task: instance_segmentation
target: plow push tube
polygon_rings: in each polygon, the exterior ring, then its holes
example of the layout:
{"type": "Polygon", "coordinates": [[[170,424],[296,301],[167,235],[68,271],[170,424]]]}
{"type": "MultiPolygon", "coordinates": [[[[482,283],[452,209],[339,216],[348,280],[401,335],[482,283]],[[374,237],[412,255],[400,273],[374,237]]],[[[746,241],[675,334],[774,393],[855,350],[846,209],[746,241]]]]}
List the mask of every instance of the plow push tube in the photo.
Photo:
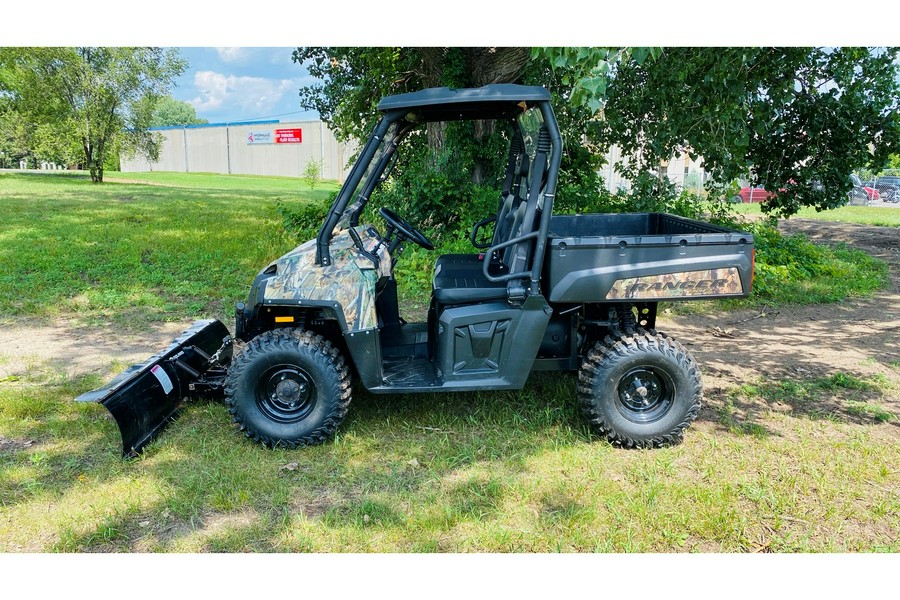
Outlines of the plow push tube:
{"type": "Polygon", "coordinates": [[[108,409],[118,424],[123,442],[123,456],[134,457],[166,427],[187,396],[221,391],[225,371],[231,359],[231,339],[227,327],[218,320],[199,320],[185,331],[162,352],[153,356],[143,363],[131,366],[102,387],[79,396],[74,400],[82,402],[98,402],[108,409]]]}

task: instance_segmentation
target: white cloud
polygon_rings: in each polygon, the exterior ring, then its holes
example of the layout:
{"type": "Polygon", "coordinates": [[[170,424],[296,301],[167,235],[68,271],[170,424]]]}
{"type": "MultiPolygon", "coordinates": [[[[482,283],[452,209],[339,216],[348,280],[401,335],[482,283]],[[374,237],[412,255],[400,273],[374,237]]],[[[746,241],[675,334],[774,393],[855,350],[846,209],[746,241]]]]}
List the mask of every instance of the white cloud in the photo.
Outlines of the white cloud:
{"type": "Polygon", "coordinates": [[[233,47],[216,47],[215,49],[220,60],[227,62],[232,62],[244,59],[252,52],[253,48],[233,47]]]}
{"type": "Polygon", "coordinates": [[[198,71],[194,76],[194,84],[200,95],[188,101],[198,112],[215,110],[223,107],[228,108],[235,118],[249,119],[264,116],[277,106],[287,92],[295,92],[301,86],[298,79],[269,79],[260,77],[227,75],[213,71],[198,71]]]}

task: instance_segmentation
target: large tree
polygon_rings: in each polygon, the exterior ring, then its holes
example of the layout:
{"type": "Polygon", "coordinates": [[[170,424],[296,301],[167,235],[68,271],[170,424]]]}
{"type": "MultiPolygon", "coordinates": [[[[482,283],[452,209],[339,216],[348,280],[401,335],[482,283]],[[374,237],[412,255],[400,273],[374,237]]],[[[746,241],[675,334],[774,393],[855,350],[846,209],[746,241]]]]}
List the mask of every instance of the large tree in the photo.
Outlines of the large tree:
{"type": "MultiPolygon", "coordinates": [[[[647,174],[678,150],[704,157],[705,167],[722,186],[740,177],[780,192],[765,208],[789,216],[805,205],[825,209],[842,203],[850,186],[848,176],[853,170],[882,168],[889,154],[900,150],[900,122],[897,111],[899,93],[896,49],[834,48],[557,48],[535,49],[509,48],[299,48],[293,56],[323,82],[300,90],[303,105],[315,109],[344,137],[365,138],[375,114],[375,106],[380,96],[438,85],[480,85],[493,82],[517,82],[547,85],[557,98],[557,111],[569,114],[559,122],[569,131],[567,148],[585,141],[595,154],[617,143],[630,159],[620,167],[635,180],[648,180],[647,174]]],[[[428,133],[433,147],[446,143],[441,129],[434,128],[428,133]]],[[[592,168],[594,162],[581,155],[580,168],[592,168]]]]}
{"type": "MultiPolygon", "coordinates": [[[[806,205],[822,210],[845,204],[851,171],[884,168],[890,154],[900,149],[900,85],[896,49],[840,48],[670,48],[653,61],[626,61],[618,65],[603,98],[603,119],[598,122],[598,137],[605,147],[617,143],[632,160],[625,170],[633,177],[656,167],[675,153],[684,150],[704,158],[705,168],[718,182],[728,182],[741,177],[778,193],[762,207],[768,212],[787,217],[806,205]]],[[[587,94],[587,98],[597,99],[598,94],[587,94]]]]}
{"type": "Polygon", "coordinates": [[[12,109],[24,116],[33,124],[51,128],[59,138],[74,138],[79,143],[84,154],[84,162],[94,182],[102,182],[104,161],[117,140],[125,150],[138,151],[154,159],[158,156],[158,142],[148,130],[155,105],[159,99],[167,95],[175,79],[186,67],[186,62],[179,58],[176,50],[156,48],[79,47],[75,48],[0,48],[0,90],[11,99],[12,109]]]}
{"type": "Polygon", "coordinates": [[[190,125],[207,124],[208,120],[197,117],[195,108],[187,102],[177,100],[169,96],[159,99],[152,115],[150,125],[154,127],[179,126],[190,125]]]}
{"type": "MultiPolygon", "coordinates": [[[[530,50],[526,48],[502,48],[480,47],[451,48],[435,47],[377,48],[309,47],[295,49],[292,60],[306,65],[310,74],[318,78],[320,83],[300,89],[301,103],[306,108],[316,110],[341,138],[365,139],[372,125],[378,100],[385,95],[413,91],[427,87],[478,87],[492,83],[519,82],[530,61],[530,50]]],[[[460,159],[471,163],[472,177],[477,182],[481,182],[494,159],[483,150],[491,146],[480,143],[494,134],[493,124],[489,122],[474,123],[467,135],[477,143],[454,149],[464,156],[460,159]]],[[[439,160],[439,152],[446,147],[448,128],[442,123],[429,123],[427,129],[433,164],[439,160]]]]}

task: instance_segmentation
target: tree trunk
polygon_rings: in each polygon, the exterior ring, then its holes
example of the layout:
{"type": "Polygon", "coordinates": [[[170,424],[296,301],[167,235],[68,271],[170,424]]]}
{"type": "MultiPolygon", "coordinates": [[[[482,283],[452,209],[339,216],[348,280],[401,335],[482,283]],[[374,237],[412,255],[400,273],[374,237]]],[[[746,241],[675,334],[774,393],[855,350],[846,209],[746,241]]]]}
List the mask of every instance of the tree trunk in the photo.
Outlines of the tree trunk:
{"type": "MultiPolygon", "coordinates": [[[[520,81],[522,74],[530,59],[530,48],[508,47],[472,47],[461,49],[465,65],[465,86],[478,87],[494,83],[516,83],[520,81]]],[[[428,87],[441,86],[448,52],[448,48],[418,48],[422,63],[422,81],[428,87]]],[[[434,156],[445,146],[445,123],[429,123],[427,128],[428,142],[434,156]]],[[[490,121],[476,121],[475,126],[475,143],[494,134],[494,124],[490,121]]],[[[472,174],[472,182],[477,183],[484,181],[486,165],[476,161],[472,174]]]]}
{"type": "Polygon", "coordinates": [[[517,83],[530,59],[531,48],[509,47],[466,48],[466,61],[470,77],[471,85],[478,87],[494,83],[517,83]]]}
{"type": "MultiPolygon", "coordinates": [[[[520,81],[523,72],[530,59],[530,48],[504,47],[502,48],[471,48],[467,53],[466,59],[468,71],[471,78],[471,85],[478,87],[495,83],[516,83],[520,81]]],[[[475,121],[474,126],[474,139],[476,144],[481,140],[490,137],[495,132],[494,121],[475,121]]],[[[484,182],[486,164],[476,159],[472,174],[472,182],[478,184],[484,182]]]]}
{"type": "Polygon", "coordinates": [[[92,145],[85,140],[83,142],[83,148],[85,156],[85,161],[91,177],[91,181],[94,183],[99,183],[102,179],[98,181],[93,149],[92,145]]]}
{"type": "MultiPolygon", "coordinates": [[[[422,81],[425,87],[441,87],[444,71],[444,65],[447,54],[449,48],[433,47],[421,47],[416,49],[421,57],[422,81]]],[[[429,147],[433,160],[444,145],[446,124],[441,122],[431,122],[426,125],[426,130],[429,147]]]]}

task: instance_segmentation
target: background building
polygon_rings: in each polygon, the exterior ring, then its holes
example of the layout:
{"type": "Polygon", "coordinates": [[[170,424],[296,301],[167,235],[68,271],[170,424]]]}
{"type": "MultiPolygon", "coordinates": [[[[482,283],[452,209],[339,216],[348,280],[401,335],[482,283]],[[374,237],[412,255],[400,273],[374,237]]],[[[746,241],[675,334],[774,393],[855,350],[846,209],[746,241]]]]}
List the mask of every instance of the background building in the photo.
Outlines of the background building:
{"type": "Polygon", "coordinates": [[[138,172],[155,171],[266,175],[302,177],[310,163],[322,165],[318,177],[342,182],[349,170],[347,163],[356,151],[356,145],[339,143],[329,128],[321,121],[282,122],[277,121],[211,124],[157,128],[150,129],[163,137],[158,161],[152,162],[141,156],[121,156],[121,172],[138,172]]]}

